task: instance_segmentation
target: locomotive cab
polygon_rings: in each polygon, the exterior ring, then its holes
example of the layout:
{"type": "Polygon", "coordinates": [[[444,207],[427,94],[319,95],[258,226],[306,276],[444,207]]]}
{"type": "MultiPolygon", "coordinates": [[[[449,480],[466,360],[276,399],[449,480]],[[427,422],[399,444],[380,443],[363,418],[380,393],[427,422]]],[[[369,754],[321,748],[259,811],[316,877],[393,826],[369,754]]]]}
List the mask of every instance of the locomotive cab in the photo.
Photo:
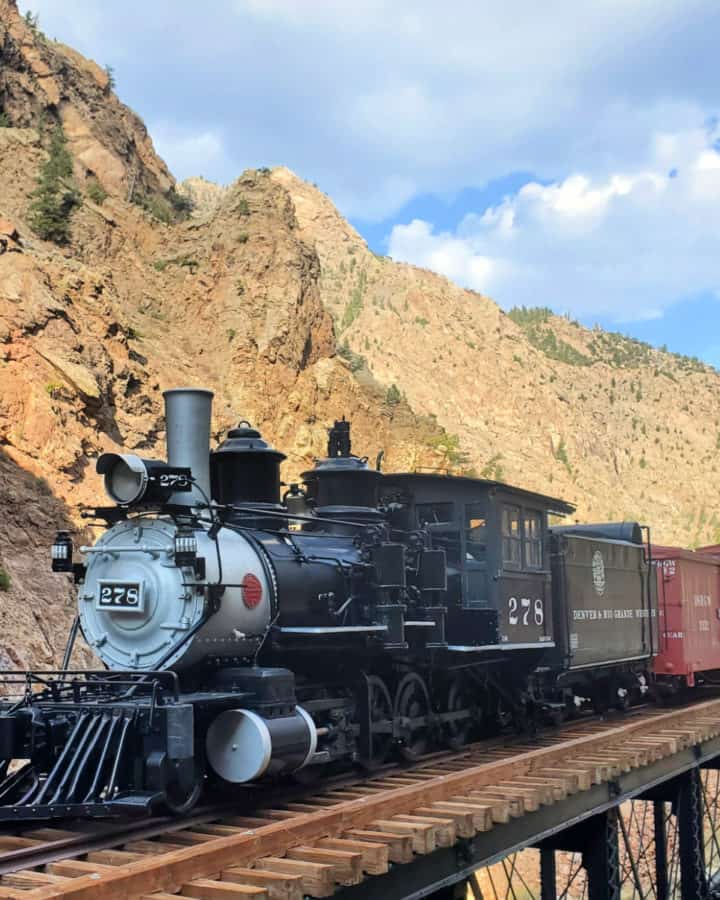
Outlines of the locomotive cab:
{"type": "Polygon", "coordinates": [[[548,514],[564,515],[572,512],[573,507],[561,501],[492,481],[438,474],[399,474],[386,476],[385,489],[387,497],[396,496],[404,508],[403,516],[419,529],[428,529],[432,547],[445,550],[448,564],[448,598],[447,638],[449,649],[463,652],[518,649],[543,650],[553,646],[549,555],[547,551],[548,514]]]}

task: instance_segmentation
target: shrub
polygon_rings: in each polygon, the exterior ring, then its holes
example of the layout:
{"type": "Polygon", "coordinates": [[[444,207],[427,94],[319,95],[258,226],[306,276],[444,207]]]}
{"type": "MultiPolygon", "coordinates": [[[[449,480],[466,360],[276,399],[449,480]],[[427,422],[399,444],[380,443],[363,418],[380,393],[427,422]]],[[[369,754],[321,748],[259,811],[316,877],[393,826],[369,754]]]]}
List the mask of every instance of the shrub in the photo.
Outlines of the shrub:
{"type": "Polygon", "coordinates": [[[400,403],[402,398],[401,393],[397,386],[393,382],[387,390],[386,395],[385,401],[388,405],[395,406],[400,403]]]}
{"type": "Polygon", "coordinates": [[[239,297],[243,296],[245,292],[245,288],[244,284],[242,280],[238,279],[235,285],[237,296],[239,297]]]}
{"type": "Polygon", "coordinates": [[[458,435],[447,432],[443,429],[439,435],[433,437],[427,442],[429,447],[439,454],[442,468],[461,470],[465,469],[469,461],[469,455],[461,449],[460,440],[458,435]]]}
{"type": "Polygon", "coordinates": [[[29,208],[28,219],[33,229],[40,238],[60,244],[67,243],[70,237],[70,224],[73,211],[80,204],[80,197],[77,191],[68,180],[72,177],[72,158],[66,147],[66,139],[62,129],[59,125],[52,133],[48,158],[41,168],[37,181],[37,187],[32,195],[33,199],[29,208]]]}
{"type": "Polygon", "coordinates": [[[116,82],[114,74],[114,69],[111,65],[106,65],[105,70],[108,80],[107,86],[107,90],[110,91],[114,90],[116,86],[116,82]]]}
{"type": "Polygon", "coordinates": [[[0,566],[0,591],[6,592],[10,590],[11,584],[11,578],[9,574],[4,567],[0,566]]]}
{"type": "Polygon", "coordinates": [[[555,458],[564,465],[568,472],[572,475],[572,468],[568,456],[566,445],[563,437],[561,437],[557,448],[554,453],[555,458]]]}
{"type": "Polygon", "coordinates": [[[245,197],[240,197],[237,202],[234,208],[234,212],[240,215],[249,215],[250,211],[249,203],[245,197]]]}
{"type": "Polygon", "coordinates": [[[178,219],[187,219],[194,210],[195,205],[191,198],[187,195],[178,193],[174,187],[167,192],[166,197],[169,202],[172,209],[178,219]]]}
{"type": "Polygon", "coordinates": [[[480,473],[480,477],[484,479],[489,479],[502,482],[504,474],[501,463],[502,455],[501,453],[497,453],[485,464],[480,473]]]}
{"type": "Polygon", "coordinates": [[[236,329],[232,328],[228,328],[226,332],[228,342],[232,342],[236,335],[236,329]]]}
{"type": "Polygon", "coordinates": [[[88,180],[86,187],[86,192],[89,199],[98,205],[102,205],[108,194],[101,183],[96,178],[92,178],[88,180]]]}
{"type": "Polygon", "coordinates": [[[153,261],[153,266],[156,271],[163,272],[171,265],[188,268],[193,275],[199,267],[199,262],[195,258],[185,254],[176,257],[158,260],[153,261]]]}
{"type": "Polygon", "coordinates": [[[340,326],[342,331],[348,327],[356,320],[363,308],[363,302],[362,293],[356,287],[351,294],[351,298],[344,311],[340,326]]]}
{"type": "Polygon", "coordinates": [[[166,224],[186,219],[194,207],[190,199],[177,193],[173,187],[165,194],[154,194],[148,195],[136,194],[132,197],[132,201],[135,205],[139,206],[156,219],[166,224]]]}
{"type": "Polygon", "coordinates": [[[7,128],[11,127],[11,123],[6,113],[1,111],[0,112],[0,128],[7,128]]]}
{"type": "Polygon", "coordinates": [[[348,362],[351,370],[354,373],[368,366],[365,357],[351,350],[346,340],[345,342],[337,347],[337,352],[339,356],[348,362]]]}
{"type": "Polygon", "coordinates": [[[429,324],[429,320],[425,318],[421,317],[416,317],[415,322],[415,323],[424,328],[425,327],[429,324]]]}
{"type": "Polygon", "coordinates": [[[547,323],[553,315],[552,309],[545,307],[530,308],[523,306],[510,308],[507,314],[516,324],[523,328],[547,323]]]}
{"type": "Polygon", "coordinates": [[[45,384],[45,390],[47,394],[51,397],[55,397],[59,391],[63,389],[63,384],[59,382],[49,382],[45,384]]]}
{"type": "Polygon", "coordinates": [[[249,239],[249,234],[245,231],[238,233],[237,238],[236,238],[238,243],[243,244],[247,243],[249,239]]]}
{"type": "Polygon", "coordinates": [[[146,199],[141,204],[146,211],[152,216],[165,224],[170,224],[172,220],[172,211],[170,205],[161,196],[152,196],[146,199]]]}

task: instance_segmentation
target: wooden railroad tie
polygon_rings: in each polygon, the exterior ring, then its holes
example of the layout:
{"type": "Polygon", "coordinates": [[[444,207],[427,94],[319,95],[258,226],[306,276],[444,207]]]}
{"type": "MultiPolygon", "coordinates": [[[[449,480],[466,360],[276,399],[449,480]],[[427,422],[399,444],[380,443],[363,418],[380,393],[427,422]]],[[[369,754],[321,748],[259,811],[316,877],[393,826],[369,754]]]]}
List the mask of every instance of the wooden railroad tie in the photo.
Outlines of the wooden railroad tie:
{"type": "MultiPolygon", "coordinates": [[[[385,874],[391,864],[409,863],[415,855],[429,853],[533,811],[635,769],[720,735],[720,701],[705,701],[688,710],[652,711],[623,722],[594,722],[542,738],[540,746],[517,743],[509,748],[495,747],[483,755],[469,750],[452,759],[435,759],[412,770],[387,772],[359,785],[339,786],[305,799],[255,811],[248,815],[220,815],[216,820],[175,827],[156,838],[127,839],[116,847],[86,851],[81,858],[60,859],[45,865],[42,871],[25,868],[1,877],[0,900],[124,900],[128,898],[167,900],[178,895],[196,900],[300,900],[305,895],[330,898],[339,886],[355,886],[365,878],[385,874]]],[[[76,842],[80,833],[57,828],[39,828],[17,837],[0,836],[0,851],[10,852],[76,842]]]]}

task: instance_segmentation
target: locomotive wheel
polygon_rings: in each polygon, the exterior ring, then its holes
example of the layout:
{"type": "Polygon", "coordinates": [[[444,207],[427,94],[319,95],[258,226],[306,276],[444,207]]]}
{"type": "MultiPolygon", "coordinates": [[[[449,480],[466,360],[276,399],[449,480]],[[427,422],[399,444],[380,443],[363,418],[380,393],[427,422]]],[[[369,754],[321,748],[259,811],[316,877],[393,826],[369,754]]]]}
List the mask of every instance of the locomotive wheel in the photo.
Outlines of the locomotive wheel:
{"type": "Polygon", "coordinates": [[[363,762],[366,768],[373,768],[382,764],[387,758],[393,743],[393,708],[391,696],[385,682],[379,677],[371,674],[367,679],[368,705],[370,726],[369,743],[369,755],[363,762]]]}
{"type": "Polygon", "coordinates": [[[456,751],[467,743],[473,724],[472,719],[471,702],[467,684],[463,678],[457,677],[452,679],[448,687],[446,707],[447,712],[451,713],[468,712],[467,717],[450,720],[445,723],[446,739],[450,748],[456,751]]]}
{"type": "Polygon", "coordinates": [[[430,695],[423,679],[416,673],[411,672],[404,676],[396,689],[394,708],[395,723],[401,738],[399,746],[400,754],[408,761],[415,761],[426,752],[430,744],[431,730],[431,706],[430,695]]]}

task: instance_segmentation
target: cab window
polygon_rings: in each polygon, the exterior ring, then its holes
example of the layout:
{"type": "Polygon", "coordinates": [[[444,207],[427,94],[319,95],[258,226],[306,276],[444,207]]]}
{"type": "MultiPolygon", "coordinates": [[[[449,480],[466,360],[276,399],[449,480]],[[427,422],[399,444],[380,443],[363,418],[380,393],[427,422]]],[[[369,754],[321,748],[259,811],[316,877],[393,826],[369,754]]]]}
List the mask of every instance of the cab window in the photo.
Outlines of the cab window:
{"type": "Polygon", "coordinates": [[[465,505],[465,521],[466,555],[468,559],[478,562],[485,562],[487,554],[487,523],[485,505],[479,502],[465,505]]]}
{"type": "Polygon", "coordinates": [[[542,519],[540,513],[529,511],[525,511],[524,516],[524,541],[525,563],[526,568],[537,569],[542,568],[543,562],[542,519]]]}
{"type": "Polygon", "coordinates": [[[502,508],[502,530],[503,560],[504,564],[510,567],[520,567],[522,563],[522,548],[521,515],[520,507],[507,505],[502,508]]]}

